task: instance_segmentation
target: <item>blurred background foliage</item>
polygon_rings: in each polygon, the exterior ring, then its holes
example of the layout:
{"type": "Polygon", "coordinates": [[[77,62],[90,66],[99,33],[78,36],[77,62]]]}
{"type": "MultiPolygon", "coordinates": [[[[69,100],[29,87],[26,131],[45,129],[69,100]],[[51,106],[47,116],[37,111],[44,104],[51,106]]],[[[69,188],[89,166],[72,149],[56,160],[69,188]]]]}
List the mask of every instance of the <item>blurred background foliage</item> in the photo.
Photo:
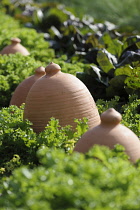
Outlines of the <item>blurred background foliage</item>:
{"type": "Polygon", "coordinates": [[[124,28],[129,31],[133,30],[140,31],[140,26],[139,22],[140,18],[140,12],[139,14],[140,8],[140,1],[138,0],[110,0],[87,0],[89,1],[81,0],[73,0],[69,1],[61,0],[47,0],[49,1],[43,0],[1,0],[1,4],[6,5],[8,10],[12,13],[16,6],[16,10],[17,15],[20,9],[20,5],[26,4],[26,10],[27,8],[31,10],[34,8],[30,5],[34,5],[38,4],[43,5],[49,4],[54,5],[59,4],[63,4],[68,7],[71,8],[70,10],[80,17],[81,16],[83,16],[83,14],[87,14],[91,16],[95,19],[100,21],[105,20],[109,21],[117,25],[124,30],[124,28]]]}
{"type": "MultiPolygon", "coordinates": [[[[140,12],[139,14],[140,8],[140,1],[138,0],[122,0],[124,1],[118,0],[92,0],[87,1],[81,0],[82,1],[76,0],[68,1],[60,0],[56,2],[63,3],[68,6],[75,8],[75,12],[79,14],[82,13],[86,13],[90,15],[96,19],[105,20],[109,21],[121,27],[124,27],[129,30],[132,30],[132,28],[136,30],[140,30],[139,19],[140,21],[140,12]]],[[[53,0],[49,2],[55,2],[53,0]]]]}

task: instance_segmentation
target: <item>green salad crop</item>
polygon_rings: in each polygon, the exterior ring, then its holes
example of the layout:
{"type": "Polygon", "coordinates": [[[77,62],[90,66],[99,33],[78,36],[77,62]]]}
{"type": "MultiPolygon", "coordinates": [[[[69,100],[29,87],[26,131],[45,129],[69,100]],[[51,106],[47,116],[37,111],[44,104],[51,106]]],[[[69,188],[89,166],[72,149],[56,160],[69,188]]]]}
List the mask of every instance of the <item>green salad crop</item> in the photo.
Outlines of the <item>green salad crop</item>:
{"type": "Polygon", "coordinates": [[[66,153],[70,154],[73,150],[75,143],[88,128],[87,121],[86,119],[76,120],[77,126],[75,131],[72,130],[71,126],[60,127],[58,119],[51,118],[49,123],[46,126],[45,130],[37,134],[33,130],[31,126],[33,124],[27,120],[23,122],[23,116],[24,104],[19,108],[13,105],[7,108],[2,108],[0,111],[0,152],[2,157],[3,157],[0,161],[0,168],[4,168],[6,174],[11,174],[12,170],[17,166],[22,165],[28,165],[32,167],[38,163],[36,156],[36,152],[39,147],[44,145],[50,148],[63,148],[66,153]],[[15,156],[19,158],[15,160],[15,156]],[[14,163],[12,162],[14,157],[14,163]],[[17,163],[18,160],[18,165],[17,163]]]}
{"type": "Polygon", "coordinates": [[[11,37],[17,37],[21,39],[21,44],[27,48],[30,53],[30,56],[24,56],[18,53],[7,55],[0,55],[0,152],[1,156],[0,161],[0,210],[25,210],[38,210],[42,209],[53,210],[140,210],[140,192],[139,188],[140,166],[140,160],[132,164],[121,145],[115,145],[112,150],[104,146],[97,145],[90,149],[89,153],[83,154],[73,152],[74,146],[81,136],[88,130],[87,119],[73,119],[77,124],[76,130],[72,130],[71,126],[61,127],[58,119],[51,118],[43,131],[37,134],[33,131],[31,122],[27,120],[23,120],[24,104],[19,108],[13,105],[9,106],[10,100],[17,86],[26,78],[34,74],[34,70],[40,66],[46,67],[51,62],[57,63],[61,68],[61,72],[73,74],[78,77],[87,87],[95,100],[100,115],[109,108],[114,108],[123,115],[121,123],[131,129],[140,139],[140,36],[134,31],[127,33],[117,26],[105,20],[100,22],[87,15],[76,17],[71,9],[52,1],[42,3],[37,1],[24,1],[2,0],[0,7],[0,52],[7,44],[9,46],[11,37]]]}
{"type": "Polygon", "coordinates": [[[70,210],[70,209],[105,210],[103,209],[110,210],[138,210],[140,206],[139,201],[140,192],[139,191],[139,179],[140,169],[139,165],[135,166],[129,162],[123,152],[123,147],[117,146],[112,151],[105,147],[96,146],[85,155],[74,152],[72,155],[67,155],[63,150],[57,149],[56,150],[43,147],[38,150],[37,155],[39,159],[40,165],[33,169],[30,169],[25,166],[14,171],[11,177],[1,180],[1,187],[0,191],[1,195],[0,206],[1,208],[12,209],[14,208],[19,209],[44,209],[46,208],[50,210],[57,209],[65,209],[70,210]]]}
{"type": "Polygon", "coordinates": [[[20,82],[21,82],[26,78],[33,74],[34,74],[35,69],[42,65],[43,64],[39,61],[35,61],[35,59],[29,56],[24,56],[18,53],[14,54],[6,55],[0,55],[0,82],[1,80],[0,87],[0,107],[6,107],[9,105],[12,94],[20,82]]]}
{"type": "MultiPolygon", "coordinates": [[[[60,127],[58,119],[51,118],[49,122],[44,131],[43,131],[38,134],[34,133],[31,126],[31,122],[27,121],[23,121],[23,116],[24,104],[19,108],[15,106],[11,106],[6,108],[2,108],[0,111],[0,152],[3,157],[0,161],[0,167],[5,169],[5,174],[11,174],[14,168],[20,165],[27,165],[33,167],[37,165],[38,161],[36,156],[36,152],[38,148],[44,145],[50,148],[59,149],[63,149],[66,154],[70,154],[73,150],[75,144],[82,134],[86,132],[88,128],[87,123],[87,119],[76,120],[77,126],[75,131],[72,130],[70,126],[60,127]],[[15,155],[18,157],[15,160],[15,155]],[[12,162],[14,157],[14,163],[12,162]]],[[[129,128],[140,138],[140,126],[139,122],[140,116],[139,112],[140,100],[135,96],[129,98],[129,104],[124,104],[121,108],[119,102],[119,98],[117,97],[110,101],[98,100],[97,105],[100,114],[109,108],[113,107],[122,114],[122,123],[129,128]]]]}

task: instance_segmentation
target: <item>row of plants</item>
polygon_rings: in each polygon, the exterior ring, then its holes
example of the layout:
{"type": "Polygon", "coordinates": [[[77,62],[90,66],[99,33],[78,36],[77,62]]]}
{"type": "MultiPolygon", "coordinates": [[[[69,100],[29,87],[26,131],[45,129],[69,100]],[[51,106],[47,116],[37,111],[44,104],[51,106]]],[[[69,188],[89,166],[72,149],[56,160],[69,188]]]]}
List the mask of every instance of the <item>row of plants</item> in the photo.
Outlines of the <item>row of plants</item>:
{"type": "MultiPolygon", "coordinates": [[[[38,165],[38,161],[36,155],[37,150],[43,145],[50,148],[60,148],[64,150],[67,154],[71,154],[76,143],[79,138],[88,130],[87,119],[75,120],[77,124],[76,130],[74,132],[71,126],[60,127],[58,119],[51,118],[50,122],[46,126],[45,130],[37,134],[33,130],[31,126],[33,124],[27,120],[23,120],[24,103],[20,108],[13,105],[9,107],[1,109],[0,114],[0,146],[0,152],[3,157],[0,161],[1,175],[7,175],[11,174],[14,168],[21,165],[27,165],[31,167],[38,165]]],[[[120,109],[119,105],[118,107],[119,97],[116,97],[110,101],[98,100],[96,104],[100,114],[110,108],[114,107],[118,111],[122,113],[122,123],[129,128],[140,138],[140,128],[139,115],[138,113],[140,109],[140,98],[139,100],[135,94],[129,98],[129,103],[125,104],[120,109]]]]}
{"type": "MultiPolygon", "coordinates": [[[[115,26],[108,22],[98,23],[93,22],[88,18],[80,20],[64,7],[59,8],[57,4],[47,4],[47,7],[37,3],[35,7],[29,7],[30,2],[18,6],[18,13],[15,12],[15,7],[9,3],[5,6],[0,7],[1,12],[0,49],[10,43],[11,37],[18,37],[22,40],[22,44],[29,50],[30,56],[23,56],[19,54],[15,54],[0,56],[0,120],[0,151],[1,155],[0,162],[0,174],[1,178],[0,183],[0,207],[2,210],[9,209],[41,209],[55,210],[65,209],[70,210],[74,209],[89,210],[93,209],[98,210],[106,209],[107,210],[139,210],[140,205],[139,200],[139,160],[134,164],[130,163],[129,159],[121,145],[116,145],[113,150],[103,146],[95,146],[86,154],[73,153],[73,148],[80,137],[88,130],[87,119],[75,119],[77,126],[74,132],[70,126],[60,127],[58,119],[51,118],[44,131],[37,134],[32,130],[32,123],[27,120],[23,121],[24,104],[19,108],[15,106],[9,106],[9,102],[13,92],[18,84],[30,75],[34,74],[34,70],[39,66],[45,66],[52,61],[60,65],[63,72],[69,73],[75,75],[85,83],[96,101],[97,107],[100,114],[108,109],[113,107],[122,114],[122,119],[121,123],[128,127],[140,138],[140,113],[139,84],[140,75],[139,54],[139,35],[130,34],[122,34],[118,32],[115,26]],[[46,15],[47,21],[43,18],[39,18],[39,14],[46,15]],[[4,12],[8,13],[18,19],[18,21],[7,15],[4,12]],[[7,25],[13,26],[14,29],[9,30],[7,25]],[[44,24],[49,22],[49,26],[44,24]]],[[[5,1],[2,1],[2,5],[5,5],[5,1]]]]}
{"type": "Polygon", "coordinates": [[[0,56],[0,76],[1,80],[0,89],[0,107],[7,107],[9,104],[12,95],[15,89],[19,83],[29,76],[32,75],[37,67],[42,66],[46,67],[50,61],[55,62],[60,65],[63,72],[70,73],[76,75],[76,71],[83,72],[86,68],[90,68],[89,64],[78,62],[73,64],[66,62],[68,56],[63,55],[58,58],[56,56],[53,48],[50,48],[49,42],[45,41],[43,33],[37,33],[35,29],[28,29],[20,25],[19,22],[1,12],[1,16],[0,45],[0,50],[2,50],[5,46],[9,45],[12,37],[17,37],[21,39],[22,45],[26,47],[30,53],[30,55],[25,57],[19,54],[13,54],[0,56]],[[9,30],[8,24],[13,25],[13,30],[9,30]]]}
{"type": "MultiPolygon", "coordinates": [[[[2,33],[1,42],[5,44],[9,42],[11,36],[17,36],[22,40],[24,45],[31,51],[31,56],[40,61],[44,62],[57,58],[56,63],[59,60],[63,60],[67,63],[72,63],[76,71],[76,76],[87,86],[96,101],[98,98],[110,99],[116,95],[121,97],[122,101],[126,102],[128,100],[129,94],[137,94],[139,97],[140,89],[140,69],[139,62],[140,56],[139,52],[140,46],[140,36],[133,33],[120,33],[119,29],[115,25],[105,21],[102,23],[94,22],[92,18],[88,17],[78,18],[69,11],[65,7],[61,8],[54,4],[47,4],[43,7],[39,4],[33,7],[31,14],[29,15],[25,6],[21,9],[23,10],[22,17],[27,17],[26,24],[22,19],[24,18],[19,17],[20,23],[26,25],[30,23],[32,29],[22,28],[16,34],[16,30],[10,34],[8,32],[2,33]],[[77,64],[82,63],[86,65],[80,72],[77,64]],[[37,21],[41,12],[42,12],[42,18],[38,21],[37,21]],[[40,39],[37,38],[38,34],[35,30],[39,31],[40,39]],[[4,39],[8,36],[8,40],[4,39]],[[99,90],[98,94],[96,90],[99,90]],[[45,36],[46,42],[44,39],[45,36]]],[[[1,48],[5,46],[2,44],[1,48]]]]}
{"type": "MultiPolygon", "coordinates": [[[[75,144],[82,134],[86,132],[88,128],[86,119],[80,120],[76,120],[77,126],[74,133],[70,126],[61,127],[57,119],[52,118],[46,127],[45,130],[38,134],[34,133],[31,127],[31,123],[27,120],[23,122],[23,115],[24,103],[20,108],[13,106],[1,109],[0,114],[0,125],[1,129],[0,136],[0,151],[1,155],[0,164],[1,185],[0,192],[0,209],[38,209],[42,208],[53,209],[96,209],[109,209],[124,210],[139,209],[139,160],[134,164],[130,163],[129,159],[121,145],[116,145],[113,151],[104,146],[96,146],[84,155],[84,154],[73,153],[73,149],[75,144]]],[[[130,96],[128,104],[124,105],[121,110],[123,119],[122,122],[132,130],[140,137],[140,131],[139,116],[137,112],[140,106],[140,100],[135,96],[130,96]]],[[[100,114],[108,108],[113,107],[117,109],[119,98],[115,97],[112,101],[97,100],[97,106],[100,114]]]]}
{"type": "Polygon", "coordinates": [[[105,147],[96,146],[86,155],[75,153],[72,155],[66,155],[64,151],[59,149],[54,149],[43,147],[38,150],[37,154],[40,165],[33,169],[25,166],[15,170],[10,178],[4,180],[2,184],[0,204],[1,209],[39,209],[58,210],[62,209],[71,210],[75,210],[80,209],[85,210],[93,210],[91,209],[100,210],[138,210],[140,205],[139,200],[140,193],[139,188],[140,167],[138,162],[135,166],[128,161],[126,156],[124,154],[123,149],[120,145],[115,147],[112,151],[105,147]]]}
{"type": "MultiPolygon", "coordinates": [[[[46,57],[44,62],[36,59],[31,55],[29,56],[22,56],[21,54],[17,53],[13,54],[0,56],[0,81],[1,79],[0,88],[0,108],[9,106],[9,103],[13,93],[17,86],[25,79],[31,75],[33,75],[35,71],[35,69],[41,66],[45,67],[52,61],[60,65],[62,69],[62,72],[69,73],[75,75],[77,70],[83,72],[86,68],[90,68],[89,64],[84,64],[79,62],[75,64],[73,64],[65,62],[65,55],[57,59],[50,56],[49,56],[48,60],[46,57]]],[[[46,50],[44,50],[45,54],[46,50]]]]}

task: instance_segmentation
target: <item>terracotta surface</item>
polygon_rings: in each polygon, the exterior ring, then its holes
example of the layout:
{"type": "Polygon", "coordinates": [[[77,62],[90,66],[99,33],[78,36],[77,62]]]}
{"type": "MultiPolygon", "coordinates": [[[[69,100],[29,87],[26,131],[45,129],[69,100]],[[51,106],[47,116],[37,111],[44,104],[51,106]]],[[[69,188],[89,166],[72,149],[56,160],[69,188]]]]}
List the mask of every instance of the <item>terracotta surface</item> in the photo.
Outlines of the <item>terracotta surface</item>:
{"type": "Polygon", "coordinates": [[[35,132],[39,132],[43,130],[52,116],[59,120],[61,126],[70,125],[74,128],[76,124],[74,122],[74,118],[81,119],[84,117],[87,117],[89,121],[89,126],[95,126],[99,124],[100,120],[99,114],[94,101],[90,93],[86,87],[79,79],[72,75],[66,73],[62,73],[59,65],[51,63],[45,69],[47,75],[44,76],[34,84],[30,90],[28,95],[26,99],[24,114],[24,119],[29,119],[33,124],[33,128],[35,132]]]}
{"type": "Polygon", "coordinates": [[[140,158],[140,141],[136,135],[128,128],[121,124],[120,123],[120,122],[122,118],[121,114],[116,111],[115,109],[111,108],[105,112],[101,114],[101,123],[97,126],[87,131],[79,140],[76,145],[74,149],[74,151],[84,153],[88,152],[90,148],[94,146],[96,144],[103,145],[107,146],[112,149],[116,143],[124,146],[125,148],[126,153],[130,156],[130,160],[133,162],[140,158]]]}
{"type": "Polygon", "coordinates": [[[0,54],[4,55],[5,54],[9,55],[7,54],[14,54],[18,52],[25,56],[29,55],[30,54],[26,48],[20,44],[21,40],[18,38],[12,38],[11,41],[11,45],[9,45],[3,48],[3,49],[0,53],[0,54]]]}
{"type": "Polygon", "coordinates": [[[10,103],[10,105],[15,105],[19,107],[22,103],[25,103],[26,98],[29,91],[32,86],[38,79],[44,75],[45,75],[45,68],[41,66],[42,67],[38,67],[35,71],[35,74],[22,81],[17,87],[15,90],[13,95],[12,96],[10,103]]]}

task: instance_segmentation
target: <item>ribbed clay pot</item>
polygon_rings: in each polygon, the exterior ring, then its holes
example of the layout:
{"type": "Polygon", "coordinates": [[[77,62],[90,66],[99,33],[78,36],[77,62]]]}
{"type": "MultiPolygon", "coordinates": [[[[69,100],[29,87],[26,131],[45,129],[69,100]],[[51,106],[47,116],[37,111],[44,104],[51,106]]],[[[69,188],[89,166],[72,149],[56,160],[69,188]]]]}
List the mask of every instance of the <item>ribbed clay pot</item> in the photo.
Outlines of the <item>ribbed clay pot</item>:
{"type": "Polygon", "coordinates": [[[0,53],[0,54],[4,55],[5,54],[9,55],[7,54],[14,54],[18,52],[25,56],[29,55],[30,54],[26,48],[20,44],[21,40],[18,38],[12,38],[11,41],[11,45],[9,45],[3,48],[3,49],[0,53]]]}
{"type": "Polygon", "coordinates": [[[34,84],[30,90],[28,95],[26,99],[24,114],[24,119],[29,119],[33,124],[33,128],[36,133],[43,131],[51,117],[58,119],[61,126],[70,125],[75,128],[76,123],[74,123],[74,118],[81,119],[84,117],[88,118],[89,122],[88,121],[89,127],[98,125],[100,121],[99,114],[94,101],[90,93],[86,87],[79,79],[72,75],[66,73],[62,73],[60,66],[54,63],[50,63],[45,69],[46,75],[44,76],[34,84]]]}
{"type": "Polygon", "coordinates": [[[45,68],[41,66],[42,67],[38,67],[35,71],[35,74],[27,78],[20,83],[15,90],[12,96],[10,103],[10,105],[15,105],[19,107],[23,103],[25,103],[26,98],[29,91],[32,86],[38,79],[44,75],[45,75],[45,68]]]}
{"type": "Polygon", "coordinates": [[[128,128],[121,124],[120,123],[122,118],[121,114],[116,111],[115,109],[111,108],[101,114],[101,123],[97,126],[93,128],[88,130],[79,140],[76,145],[74,149],[74,151],[84,153],[88,152],[90,148],[97,144],[99,145],[103,145],[107,146],[112,149],[113,149],[114,145],[119,144],[125,147],[125,151],[130,158],[131,161],[134,162],[138,159],[140,158],[140,141],[136,135],[128,128]]]}

